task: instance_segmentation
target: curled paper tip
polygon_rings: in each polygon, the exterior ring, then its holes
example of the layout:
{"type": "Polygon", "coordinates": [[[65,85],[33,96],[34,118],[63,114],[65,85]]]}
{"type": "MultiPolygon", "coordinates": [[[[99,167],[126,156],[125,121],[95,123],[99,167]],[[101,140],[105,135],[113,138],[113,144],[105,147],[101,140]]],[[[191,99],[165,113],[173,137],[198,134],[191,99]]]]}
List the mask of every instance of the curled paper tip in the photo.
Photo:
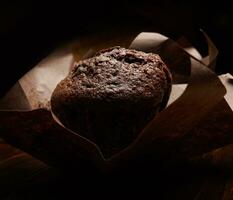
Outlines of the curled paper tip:
{"type": "Polygon", "coordinates": [[[212,70],[214,71],[216,63],[215,64],[218,54],[218,50],[217,48],[208,35],[201,29],[201,31],[205,38],[207,42],[208,46],[208,56],[202,59],[202,62],[212,70]]]}
{"type": "Polygon", "coordinates": [[[184,37],[179,38],[176,42],[183,48],[184,52],[185,51],[190,55],[197,59],[198,60],[200,60],[201,62],[202,58],[202,57],[198,50],[192,46],[192,44],[184,37]]]}

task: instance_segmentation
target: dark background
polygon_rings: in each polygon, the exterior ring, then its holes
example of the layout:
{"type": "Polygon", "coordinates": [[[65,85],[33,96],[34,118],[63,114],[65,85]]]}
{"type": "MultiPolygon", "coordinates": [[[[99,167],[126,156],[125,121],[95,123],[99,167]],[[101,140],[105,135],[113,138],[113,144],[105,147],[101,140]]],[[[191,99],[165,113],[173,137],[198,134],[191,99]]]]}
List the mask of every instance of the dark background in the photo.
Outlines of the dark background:
{"type": "MultiPolygon", "coordinates": [[[[217,74],[231,72],[233,75],[233,67],[231,61],[231,45],[232,41],[231,36],[233,32],[233,22],[232,18],[233,8],[230,3],[224,1],[212,2],[199,2],[163,0],[164,1],[152,1],[140,0],[144,3],[138,3],[134,1],[115,1],[111,3],[103,1],[93,2],[85,0],[81,3],[65,1],[56,2],[56,4],[42,1],[28,1],[24,0],[18,1],[0,0],[0,96],[4,95],[5,93],[15,82],[38,62],[55,48],[60,45],[75,38],[87,35],[99,35],[110,30],[124,30],[130,34],[130,27],[139,31],[158,31],[174,39],[182,35],[186,36],[193,41],[194,45],[201,49],[202,54],[206,53],[203,39],[198,32],[200,28],[206,31],[218,48],[220,52],[217,64],[217,74]]],[[[132,180],[128,181],[120,180],[122,176],[119,177],[114,184],[106,180],[102,186],[99,180],[102,181],[103,177],[99,177],[96,181],[83,175],[83,179],[71,175],[64,179],[52,180],[57,183],[49,185],[44,184],[34,185],[22,191],[20,188],[18,192],[13,191],[13,196],[22,195],[29,193],[33,194],[33,199],[43,199],[44,195],[43,191],[47,191],[48,195],[54,195],[58,198],[67,199],[68,194],[78,196],[82,190],[81,194],[96,195],[102,197],[109,197],[105,193],[107,190],[114,191],[114,197],[120,199],[124,199],[125,192],[137,194],[142,192],[144,200],[146,196],[155,195],[168,196],[168,199],[173,199],[174,194],[186,192],[189,194],[193,192],[192,196],[196,195],[195,191],[199,191],[199,185],[202,184],[202,174],[197,175],[181,169],[182,173],[178,173],[173,177],[169,176],[160,178],[158,171],[158,176],[153,176],[148,172],[145,177],[138,177],[138,174],[132,172],[132,180]],[[95,193],[88,188],[94,188],[99,189],[99,193],[95,193]],[[71,176],[77,183],[68,182],[71,176]],[[178,178],[181,184],[176,188],[178,178]],[[121,182],[121,188],[116,182],[121,182]],[[34,193],[38,195],[37,198],[34,197],[34,193]],[[189,178],[191,173],[194,178],[189,178]],[[105,186],[106,191],[101,190],[105,186]],[[89,189],[87,194],[85,189],[89,189]],[[63,193],[64,196],[59,196],[63,193]]],[[[211,172],[208,170],[201,170],[205,175],[209,171],[208,178],[205,177],[213,187],[207,187],[207,194],[212,194],[213,198],[209,198],[204,194],[205,199],[218,199],[216,195],[222,189],[216,179],[213,175],[219,175],[222,185],[222,175],[215,172],[211,172]]],[[[12,183],[19,185],[16,180],[18,176],[14,177],[13,173],[12,183]]],[[[14,188],[10,185],[4,185],[10,192],[14,188]]],[[[20,165],[14,164],[20,169],[16,175],[22,175],[20,165]]],[[[5,175],[7,180],[10,179],[7,171],[5,175]]],[[[206,192],[205,187],[202,193],[206,192]]],[[[4,187],[1,186],[2,192],[4,187]]]]}
{"type": "Polygon", "coordinates": [[[199,29],[202,28],[212,39],[220,51],[217,67],[217,74],[229,72],[233,73],[233,68],[231,62],[231,40],[233,22],[232,17],[233,10],[231,4],[225,1],[211,2],[197,1],[193,2],[164,0],[162,1],[146,1],[144,0],[139,3],[135,1],[115,1],[111,2],[103,1],[94,2],[88,1],[79,2],[60,1],[55,3],[40,1],[23,1],[1,1],[0,6],[0,62],[0,96],[4,95],[7,90],[26,72],[56,47],[72,39],[91,34],[101,34],[106,31],[119,29],[127,31],[130,27],[139,31],[158,31],[174,39],[182,35],[186,36],[193,41],[194,45],[201,49],[201,52],[205,54],[206,50],[200,38],[199,29]]]}

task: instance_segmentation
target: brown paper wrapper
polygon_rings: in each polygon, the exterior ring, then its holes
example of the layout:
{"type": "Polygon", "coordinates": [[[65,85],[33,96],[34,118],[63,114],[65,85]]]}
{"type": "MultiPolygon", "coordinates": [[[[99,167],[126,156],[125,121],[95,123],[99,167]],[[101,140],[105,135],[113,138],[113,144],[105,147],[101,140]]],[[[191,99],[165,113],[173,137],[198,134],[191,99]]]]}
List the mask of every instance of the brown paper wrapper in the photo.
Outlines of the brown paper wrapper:
{"type": "Polygon", "coordinates": [[[108,159],[104,158],[98,146],[86,138],[66,128],[55,119],[50,109],[49,102],[52,92],[59,81],[66,77],[75,59],[81,59],[91,56],[98,49],[116,45],[126,46],[132,37],[126,37],[121,40],[112,38],[104,42],[98,39],[78,41],[57,50],[22,77],[0,102],[0,136],[13,146],[17,147],[48,164],[55,166],[68,168],[82,166],[108,171],[114,170],[142,160],[157,161],[161,163],[178,162],[182,160],[187,160],[232,143],[233,136],[229,134],[233,129],[231,124],[232,112],[226,100],[230,101],[228,95],[225,101],[224,97],[226,90],[219,78],[213,71],[217,53],[217,49],[205,33],[209,49],[209,55],[203,59],[196,49],[190,45],[188,41],[182,38],[176,42],[158,33],[139,33],[129,47],[147,52],[154,52],[159,54],[171,70],[173,77],[172,93],[169,100],[169,105],[149,123],[132,144],[122,151],[108,159]]]}

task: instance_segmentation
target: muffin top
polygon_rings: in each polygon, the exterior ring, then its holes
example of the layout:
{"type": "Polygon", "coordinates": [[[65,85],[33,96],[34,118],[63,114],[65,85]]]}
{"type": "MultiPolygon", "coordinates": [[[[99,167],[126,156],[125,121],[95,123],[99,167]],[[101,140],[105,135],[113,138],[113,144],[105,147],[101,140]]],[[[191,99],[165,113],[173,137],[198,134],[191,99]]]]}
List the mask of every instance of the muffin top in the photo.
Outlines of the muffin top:
{"type": "Polygon", "coordinates": [[[161,102],[165,92],[171,83],[171,78],[166,66],[157,54],[149,53],[118,47],[111,47],[113,48],[106,49],[99,52],[93,57],[82,61],[76,62],[70,74],[57,86],[56,90],[63,90],[70,98],[78,96],[80,100],[94,99],[99,100],[114,101],[114,99],[121,100],[127,100],[138,101],[144,99],[156,99],[161,102]]]}

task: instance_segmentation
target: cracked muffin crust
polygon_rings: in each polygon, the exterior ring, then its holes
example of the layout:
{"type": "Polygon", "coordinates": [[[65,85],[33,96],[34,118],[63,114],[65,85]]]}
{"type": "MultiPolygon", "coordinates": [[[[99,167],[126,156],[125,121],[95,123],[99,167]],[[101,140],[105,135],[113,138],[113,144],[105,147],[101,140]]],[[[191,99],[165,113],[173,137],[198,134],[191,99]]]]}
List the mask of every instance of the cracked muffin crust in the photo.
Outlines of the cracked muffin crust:
{"type": "Polygon", "coordinates": [[[171,86],[171,75],[167,67],[158,55],[119,47],[113,47],[99,52],[93,57],[82,61],[76,62],[72,70],[66,78],[59,83],[52,94],[51,103],[52,111],[66,127],[71,129],[94,142],[99,146],[104,156],[109,157],[128,146],[137,136],[150,120],[154,117],[157,112],[163,109],[166,105],[170,94],[171,86]]]}

